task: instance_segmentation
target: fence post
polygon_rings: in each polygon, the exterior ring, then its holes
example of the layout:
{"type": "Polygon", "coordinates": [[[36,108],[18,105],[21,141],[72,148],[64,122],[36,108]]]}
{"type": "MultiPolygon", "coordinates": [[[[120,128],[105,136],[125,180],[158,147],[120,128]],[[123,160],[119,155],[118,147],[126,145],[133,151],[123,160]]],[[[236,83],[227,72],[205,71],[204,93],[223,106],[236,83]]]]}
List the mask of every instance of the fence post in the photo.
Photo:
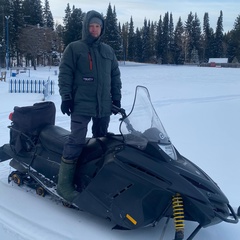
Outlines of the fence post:
{"type": "Polygon", "coordinates": [[[26,91],[28,94],[28,86],[29,82],[30,81],[26,80],[27,87],[26,91]]]}
{"type": "Polygon", "coordinates": [[[10,92],[11,94],[13,90],[12,85],[13,83],[11,78],[10,83],[10,92]]]}
{"type": "Polygon", "coordinates": [[[15,94],[17,92],[16,88],[17,90],[17,80],[15,78],[14,82],[15,88],[15,94]]]}
{"type": "Polygon", "coordinates": [[[39,93],[41,93],[41,83],[40,79],[38,83],[39,85],[39,93]]]}

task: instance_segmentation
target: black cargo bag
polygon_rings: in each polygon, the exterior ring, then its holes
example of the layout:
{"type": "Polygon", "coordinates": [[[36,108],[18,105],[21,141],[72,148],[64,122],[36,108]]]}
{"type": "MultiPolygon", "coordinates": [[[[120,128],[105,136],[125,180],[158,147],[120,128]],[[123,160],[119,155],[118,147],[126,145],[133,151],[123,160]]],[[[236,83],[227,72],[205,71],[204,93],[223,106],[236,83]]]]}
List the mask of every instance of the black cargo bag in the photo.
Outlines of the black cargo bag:
{"type": "Polygon", "coordinates": [[[48,101],[46,102],[36,103],[32,106],[20,107],[14,107],[14,111],[12,117],[12,124],[10,130],[10,144],[13,150],[17,153],[21,151],[31,151],[34,146],[37,142],[40,131],[46,126],[55,124],[55,118],[56,110],[55,106],[53,102],[48,101]]]}

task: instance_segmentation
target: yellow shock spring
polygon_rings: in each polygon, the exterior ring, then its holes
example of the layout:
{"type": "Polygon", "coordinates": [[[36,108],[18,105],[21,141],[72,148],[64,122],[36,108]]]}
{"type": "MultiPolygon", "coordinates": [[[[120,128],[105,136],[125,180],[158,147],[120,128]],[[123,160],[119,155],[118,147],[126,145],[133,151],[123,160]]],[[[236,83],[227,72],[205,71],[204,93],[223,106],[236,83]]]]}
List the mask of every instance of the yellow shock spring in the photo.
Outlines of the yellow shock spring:
{"type": "Polygon", "coordinates": [[[183,200],[180,194],[177,193],[172,199],[173,215],[174,222],[175,224],[175,228],[176,232],[180,231],[184,231],[184,207],[183,200]]]}

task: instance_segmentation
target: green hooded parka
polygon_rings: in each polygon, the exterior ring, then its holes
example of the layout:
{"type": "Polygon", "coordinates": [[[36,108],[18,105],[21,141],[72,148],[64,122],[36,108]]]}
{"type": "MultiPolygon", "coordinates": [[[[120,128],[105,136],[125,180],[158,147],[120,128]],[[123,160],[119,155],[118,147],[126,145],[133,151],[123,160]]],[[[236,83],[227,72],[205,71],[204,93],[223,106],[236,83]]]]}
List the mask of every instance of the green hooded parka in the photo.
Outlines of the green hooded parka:
{"type": "Polygon", "coordinates": [[[111,111],[112,101],[121,101],[121,85],[120,72],[114,50],[108,45],[101,42],[100,39],[104,32],[105,27],[104,20],[101,14],[93,10],[87,13],[83,22],[82,39],[69,44],[64,51],[59,70],[59,90],[62,100],[63,101],[72,99],[74,103],[73,114],[95,117],[105,117],[111,115],[111,111]],[[94,17],[100,18],[103,21],[100,38],[95,38],[89,34],[89,22],[94,17]]]}

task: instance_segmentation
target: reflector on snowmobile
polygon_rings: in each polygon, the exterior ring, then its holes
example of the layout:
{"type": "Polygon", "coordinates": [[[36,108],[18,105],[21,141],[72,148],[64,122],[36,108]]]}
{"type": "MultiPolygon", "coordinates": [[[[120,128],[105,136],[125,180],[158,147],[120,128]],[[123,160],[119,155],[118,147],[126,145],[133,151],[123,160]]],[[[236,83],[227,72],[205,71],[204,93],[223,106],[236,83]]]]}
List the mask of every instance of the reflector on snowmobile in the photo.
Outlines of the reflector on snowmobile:
{"type": "Polygon", "coordinates": [[[137,224],[137,222],[133,217],[128,214],[126,214],[126,217],[129,221],[135,225],[137,224]]]}

